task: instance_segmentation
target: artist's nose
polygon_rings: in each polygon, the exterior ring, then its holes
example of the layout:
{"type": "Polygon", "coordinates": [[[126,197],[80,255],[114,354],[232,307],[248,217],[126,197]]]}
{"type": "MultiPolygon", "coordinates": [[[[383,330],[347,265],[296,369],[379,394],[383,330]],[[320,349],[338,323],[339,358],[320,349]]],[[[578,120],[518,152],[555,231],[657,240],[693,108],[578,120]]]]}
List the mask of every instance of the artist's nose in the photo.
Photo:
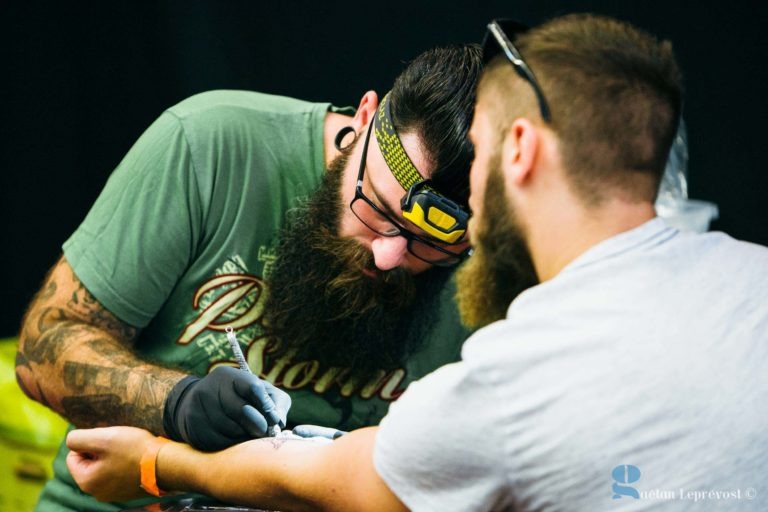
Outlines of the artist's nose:
{"type": "Polygon", "coordinates": [[[389,270],[397,267],[402,264],[407,253],[407,239],[401,236],[389,237],[379,236],[372,241],[371,248],[374,258],[376,267],[382,270],[389,270]]]}

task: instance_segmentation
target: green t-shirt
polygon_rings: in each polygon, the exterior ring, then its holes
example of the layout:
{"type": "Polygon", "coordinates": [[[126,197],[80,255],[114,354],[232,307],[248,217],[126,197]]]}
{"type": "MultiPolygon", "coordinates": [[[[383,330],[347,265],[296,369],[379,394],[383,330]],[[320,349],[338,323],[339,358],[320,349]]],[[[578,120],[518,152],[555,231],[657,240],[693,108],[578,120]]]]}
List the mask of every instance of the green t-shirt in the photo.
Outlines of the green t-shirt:
{"type": "MultiPolygon", "coordinates": [[[[290,393],[293,403],[288,416],[292,424],[312,423],[348,430],[377,423],[410,382],[444,364],[458,360],[467,331],[460,326],[453,299],[453,283],[445,288],[435,325],[421,349],[396,370],[384,372],[368,382],[351,381],[345,369],[321,366],[317,360],[298,360],[289,354],[272,357],[268,338],[263,334],[262,313],[266,292],[264,279],[274,261],[277,238],[288,210],[294,208],[318,186],[325,169],[323,140],[325,115],[328,110],[340,111],[329,105],[245,91],[212,91],[191,97],[163,113],[138,140],[114,172],[85,220],[64,245],[65,256],[84,285],[108,309],[125,322],[143,328],[136,349],[146,358],[184,367],[201,376],[221,364],[235,364],[223,329],[233,325],[241,342],[248,344],[245,355],[254,373],[290,393]]],[[[54,466],[56,478],[48,483],[38,510],[119,510],[84,496],[77,489],[64,465],[66,450],[63,444],[54,466]]]]}

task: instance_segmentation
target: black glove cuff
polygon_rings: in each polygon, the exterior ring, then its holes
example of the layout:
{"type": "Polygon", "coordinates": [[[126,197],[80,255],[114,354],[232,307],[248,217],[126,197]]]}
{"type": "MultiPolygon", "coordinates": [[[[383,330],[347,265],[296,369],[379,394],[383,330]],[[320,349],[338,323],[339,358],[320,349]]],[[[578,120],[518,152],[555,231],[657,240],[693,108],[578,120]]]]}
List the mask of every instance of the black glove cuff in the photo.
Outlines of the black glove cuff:
{"type": "Polygon", "coordinates": [[[189,442],[184,437],[182,430],[184,425],[178,425],[177,418],[178,409],[187,391],[202,378],[193,375],[189,375],[176,383],[167,397],[165,402],[163,416],[163,427],[168,438],[181,442],[189,442]]]}

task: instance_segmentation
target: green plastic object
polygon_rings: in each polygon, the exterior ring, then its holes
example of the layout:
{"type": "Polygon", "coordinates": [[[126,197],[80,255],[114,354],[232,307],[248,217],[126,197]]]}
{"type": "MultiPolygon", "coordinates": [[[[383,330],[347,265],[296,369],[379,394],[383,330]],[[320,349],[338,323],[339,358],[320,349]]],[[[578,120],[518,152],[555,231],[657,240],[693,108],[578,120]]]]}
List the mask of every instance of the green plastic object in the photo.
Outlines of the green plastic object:
{"type": "Polygon", "coordinates": [[[0,339],[0,412],[0,438],[16,445],[25,446],[47,450],[55,450],[62,440],[67,424],[62,418],[49,409],[27,397],[18,386],[15,376],[15,359],[17,348],[17,338],[12,338],[0,339]]]}

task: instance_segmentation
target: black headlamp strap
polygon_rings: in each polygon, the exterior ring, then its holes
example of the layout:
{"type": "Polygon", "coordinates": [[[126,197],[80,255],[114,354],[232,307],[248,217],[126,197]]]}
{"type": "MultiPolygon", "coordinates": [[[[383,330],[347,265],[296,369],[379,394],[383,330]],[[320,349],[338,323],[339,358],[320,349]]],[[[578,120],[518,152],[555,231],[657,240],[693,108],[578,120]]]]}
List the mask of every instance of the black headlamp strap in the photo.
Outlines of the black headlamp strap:
{"type": "MultiPolygon", "coordinates": [[[[386,93],[377,110],[374,121],[374,130],[379,147],[385,161],[398,182],[405,191],[409,191],[414,184],[425,181],[407,154],[396,131],[392,120],[391,109],[390,93],[386,93]]],[[[425,189],[435,191],[430,187],[426,185],[425,189]]]]}

